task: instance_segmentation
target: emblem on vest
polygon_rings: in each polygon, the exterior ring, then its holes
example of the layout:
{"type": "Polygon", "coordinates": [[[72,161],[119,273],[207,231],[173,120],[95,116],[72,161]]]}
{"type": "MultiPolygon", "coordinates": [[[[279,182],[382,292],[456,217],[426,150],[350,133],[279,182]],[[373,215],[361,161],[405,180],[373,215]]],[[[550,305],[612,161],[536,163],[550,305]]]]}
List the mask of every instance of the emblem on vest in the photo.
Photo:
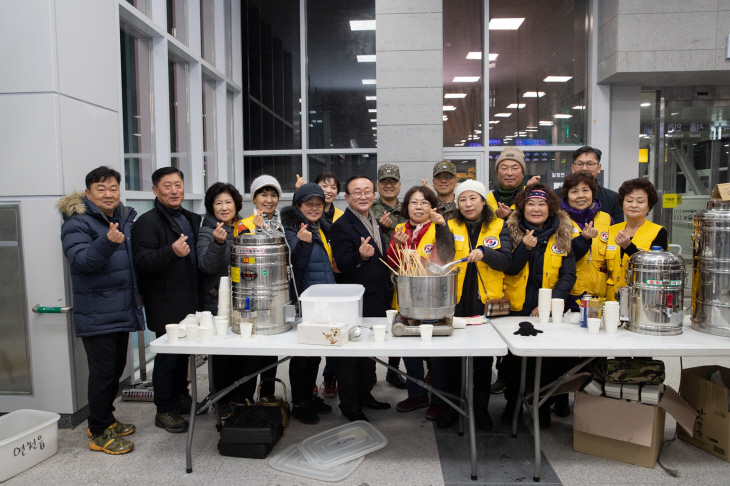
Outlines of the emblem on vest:
{"type": "Polygon", "coordinates": [[[483,241],[483,245],[487,248],[494,248],[498,246],[499,242],[498,238],[491,236],[487,236],[483,241]]]}
{"type": "Polygon", "coordinates": [[[557,244],[553,244],[551,248],[552,251],[557,254],[564,254],[565,252],[565,250],[560,249],[560,248],[557,244]]]}
{"type": "Polygon", "coordinates": [[[603,232],[600,234],[600,238],[603,242],[607,242],[608,240],[608,232],[603,232]]]}
{"type": "Polygon", "coordinates": [[[423,252],[426,254],[431,254],[433,250],[433,244],[428,244],[423,247],[423,252]]]}

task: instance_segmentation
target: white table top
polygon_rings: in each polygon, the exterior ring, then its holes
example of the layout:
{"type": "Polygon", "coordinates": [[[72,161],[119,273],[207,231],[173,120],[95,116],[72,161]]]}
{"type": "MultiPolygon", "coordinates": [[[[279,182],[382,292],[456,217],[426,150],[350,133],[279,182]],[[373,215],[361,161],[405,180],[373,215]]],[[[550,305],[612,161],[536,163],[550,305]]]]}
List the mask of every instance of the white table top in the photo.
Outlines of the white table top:
{"type": "Polygon", "coordinates": [[[603,330],[598,334],[589,334],[587,329],[575,324],[568,324],[567,314],[562,324],[540,324],[537,317],[505,317],[492,319],[492,325],[507,344],[513,354],[524,357],[549,356],[572,357],[656,356],[667,357],[730,356],[730,338],[702,333],[691,328],[686,316],[682,334],[674,336],[656,336],[639,334],[620,327],[615,335],[609,335],[603,330]],[[518,323],[526,320],[533,323],[535,328],[544,331],[536,336],[522,336],[512,334],[519,328],[518,323]]]}
{"type": "Polygon", "coordinates": [[[346,357],[397,356],[401,357],[484,356],[503,356],[507,354],[507,346],[490,324],[469,326],[465,329],[454,329],[452,336],[434,336],[431,341],[422,341],[419,336],[395,337],[388,333],[384,342],[374,342],[373,333],[368,328],[375,324],[387,324],[386,318],[363,318],[363,332],[361,337],[342,346],[325,346],[298,344],[296,324],[290,332],[269,336],[255,336],[250,340],[242,340],[229,329],[226,336],[213,336],[209,343],[190,342],[184,337],[175,344],[168,344],[166,335],[154,340],[150,345],[150,350],[156,353],[180,354],[290,356],[337,356],[346,357]]]}

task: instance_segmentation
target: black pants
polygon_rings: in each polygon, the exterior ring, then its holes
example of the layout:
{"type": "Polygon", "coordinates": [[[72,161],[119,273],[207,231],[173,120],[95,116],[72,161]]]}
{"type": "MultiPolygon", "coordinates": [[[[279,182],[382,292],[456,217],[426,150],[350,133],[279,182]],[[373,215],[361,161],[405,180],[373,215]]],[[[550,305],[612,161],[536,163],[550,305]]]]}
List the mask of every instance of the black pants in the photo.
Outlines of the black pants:
{"type": "Polygon", "coordinates": [[[292,397],[292,402],[296,405],[300,405],[304,402],[312,397],[313,389],[316,383],[319,367],[321,361],[321,357],[295,357],[290,360],[289,367],[289,375],[292,397]]]}
{"type": "MultiPolygon", "coordinates": [[[[509,353],[502,359],[502,367],[504,370],[506,382],[505,395],[505,399],[509,402],[516,403],[519,394],[520,374],[522,358],[509,353]]],[[[572,368],[581,358],[551,357],[547,357],[542,359],[541,374],[541,387],[545,386],[555,381],[563,374],[572,368]]],[[[534,382],[534,376],[535,358],[527,358],[526,383],[526,389],[531,388],[534,382]]],[[[554,397],[550,397],[541,408],[550,406],[554,401],[554,397]]]]}
{"type": "MultiPolygon", "coordinates": [[[[461,391],[462,371],[462,358],[454,357],[446,358],[431,358],[432,366],[432,384],[434,387],[457,396],[459,396],[461,391]]],[[[489,403],[489,396],[491,389],[491,384],[493,357],[474,357],[473,362],[473,389],[474,395],[480,394],[487,395],[484,399],[485,403],[489,403]]],[[[440,398],[434,395],[432,398],[432,404],[441,404],[444,402],[440,398]]]]}
{"type": "MultiPolygon", "coordinates": [[[[220,355],[211,357],[213,369],[213,385],[214,391],[219,391],[229,386],[242,377],[250,375],[264,367],[277,361],[277,357],[267,356],[233,356],[220,355]]],[[[247,399],[255,402],[257,379],[255,377],[235,388],[227,394],[228,399],[242,403],[247,399]]],[[[275,391],[275,384],[272,380],[261,384],[261,396],[273,395],[275,391]]],[[[276,378],[276,366],[260,374],[261,379],[276,378]]]]}
{"type": "Polygon", "coordinates": [[[126,365],[129,336],[129,332],[119,332],[81,338],[86,352],[89,371],[88,386],[88,393],[89,411],[88,424],[92,434],[98,435],[105,429],[116,422],[113,412],[115,409],[113,404],[119,388],[119,381],[126,365]]]}
{"type": "Polygon", "coordinates": [[[365,403],[373,400],[371,392],[376,380],[375,367],[375,362],[369,358],[363,357],[356,358],[340,358],[338,365],[338,391],[340,403],[339,407],[343,414],[362,409],[365,403]]]}
{"type": "MultiPolygon", "coordinates": [[[[165,413],[173,411],[176,407],[176,397],[183,394],[188,394],[188,388],[187,373],[188,369],[189,355],[169,354],[160,354],[155,355],[154,362],[153,378],[154,400],[158,413],[165,413]]],[[[166,334],[165,332],[155,332],[157,338],[166,334]]],[[[190,411],[180,411],[186,413],[190,411]]]]}

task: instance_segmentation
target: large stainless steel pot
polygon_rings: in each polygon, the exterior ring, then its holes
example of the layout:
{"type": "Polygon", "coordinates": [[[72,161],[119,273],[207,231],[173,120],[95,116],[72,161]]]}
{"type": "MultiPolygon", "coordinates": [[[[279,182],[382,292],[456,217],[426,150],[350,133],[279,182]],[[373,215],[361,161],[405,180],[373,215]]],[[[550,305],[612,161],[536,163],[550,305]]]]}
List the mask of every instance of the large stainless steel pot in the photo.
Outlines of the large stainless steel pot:
{"type": "Polygon", "coordinates": [[[619,290],[623,320],[628,320],[628,329],[641,334],[660,335],[676,335],[682,333],[684,287],[686,276],[684,260],[678,254],[662,251],[661,247],[652,247],[652,251],[641,251],[632,255],[629,261],[626,280],[629,284],[619,290]]]}
{"type": "Polygon", "coordinates": [[[253,333],[267,335],[282,333],[291,329],[291,324],[285,322],[284,306],[290,302],[289,285],[291,278],[287,261],[287,247],[283,237],[273,237],[259,233],[255,234],[244,234],[235,238],[231,251],[232,312],[231,313],[232,327],[236,327],[242,318],[253,318],[253,333]]]}
{"type": "Polygon", "coordinates": [[[730,201],[713,201],[706,203],[708,208],[694,215],[692,290],[692,327],[701,332],[730,337],[730,201]]]}
{"type": "Polygon", "coordinates": [[[436,320],[449,317],[453,317],[456,303],[456,294],[458,269],[446,275],[442,276],[427,276],[421,277],[397,276],[396,281],[399,311],[401,315],[409,318],[423,320],[436,320]]]}

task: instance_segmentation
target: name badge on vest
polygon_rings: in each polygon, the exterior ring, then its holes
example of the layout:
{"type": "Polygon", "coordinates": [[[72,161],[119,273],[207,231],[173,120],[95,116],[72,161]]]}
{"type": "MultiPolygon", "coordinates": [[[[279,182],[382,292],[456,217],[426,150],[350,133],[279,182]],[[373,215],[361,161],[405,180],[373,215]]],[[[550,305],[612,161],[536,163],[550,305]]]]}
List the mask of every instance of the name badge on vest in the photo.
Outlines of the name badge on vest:
{"type": "Polygon", "coordinates": [[[581,232],[580,228],[576,227],[573,228],[573,233],[579,233],[581,232]]]}
{"type": "Polygon", "coordinates": [[[458,235],[453,235],[454,240],[457,241],[463,242],[464,240],[464,236],[458,235]]]}
{"type": "Polygon", "coordinates": [[[617,245],[607,245],[606,249],[609,251],[615,251],[617,249],[617,245]]]}

